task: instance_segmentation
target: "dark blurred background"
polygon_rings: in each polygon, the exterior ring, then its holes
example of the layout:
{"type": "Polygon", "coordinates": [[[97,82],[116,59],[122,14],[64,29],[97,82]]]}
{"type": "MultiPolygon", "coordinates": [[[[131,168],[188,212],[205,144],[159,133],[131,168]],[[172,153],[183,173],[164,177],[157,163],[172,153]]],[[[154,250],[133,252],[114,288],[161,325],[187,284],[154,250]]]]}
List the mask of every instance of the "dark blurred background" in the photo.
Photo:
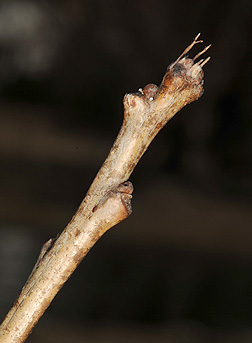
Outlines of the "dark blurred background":
{"type": "Polygon", "coordinates": [[[43,243],[60,232],[71,218],[108,153],[122,122],[123,114],[122,98],[126,92],[134,92],[151,82],[159,84],[167,68],[193,39],[198,32],[202,33],[203,45],[195,47],[189,56],[193,56],[206,45],[214,43],[207,55],[213,57],[205,67],[205,92],[202,98],[183,109],[159,134],[141,160],[131,178],[134,185],[133,214],[124,222],[107,233],[94,247],[55,299],[28,339],[32,343],[66,343],[74,340],[93,343],[104,342],[170,342],[174,343],[221,342],[251,342],[252,338],[252,118],[252,78],[251,65],[252,1],[230,1],[203,0],[189,1],[141,0],[137,1],[69,0],[55,1],[1,0],[0,5],[0,293],[0,321],[4,318],[32,269],[43,243]]]}

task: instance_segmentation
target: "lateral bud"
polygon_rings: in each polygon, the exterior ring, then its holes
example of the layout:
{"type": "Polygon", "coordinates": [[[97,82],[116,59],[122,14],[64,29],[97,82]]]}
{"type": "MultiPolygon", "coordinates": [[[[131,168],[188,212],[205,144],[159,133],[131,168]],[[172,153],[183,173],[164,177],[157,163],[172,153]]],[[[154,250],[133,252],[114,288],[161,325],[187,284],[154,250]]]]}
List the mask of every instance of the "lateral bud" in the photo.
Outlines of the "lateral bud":
{"type": "Polygon", "coordinates": [[[136,117],[136,113],[141,115],[142,114],[146,111],[146,109],[148,106],[147,102],[146,102],[144,97],[142,97],[142,95],[135,93],[129,93],[124,96],[123,105],[124,103],[124,118],[127,120],[133,113],[134,117],[136,117]]]}
{"type": "Polygon", "coordinates": [[[92,223],[96,226],[100,228],[99,236],[103,235],[106,231],[120,222],[129,216],[132,212],[131,200],[132,198],[133,186],[130,181],[126,181],[116,187],[108,193],[105,197],[96,207],[93,215],[91,219],[92,223]]]}

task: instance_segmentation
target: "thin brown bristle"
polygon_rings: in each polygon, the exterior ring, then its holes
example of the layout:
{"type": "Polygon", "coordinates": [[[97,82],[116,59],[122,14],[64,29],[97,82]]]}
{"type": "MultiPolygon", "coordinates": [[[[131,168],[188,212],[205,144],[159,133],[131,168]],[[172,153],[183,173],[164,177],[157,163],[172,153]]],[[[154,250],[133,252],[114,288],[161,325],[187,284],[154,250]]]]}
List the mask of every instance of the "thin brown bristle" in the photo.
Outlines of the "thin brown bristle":
{"type": "Polygon", "coordinates": [[[172,66],[176,64],[191,50],[194,45],[198,43],[202,43],[204,41],[202,40],[198,40],[197,42],[198,37],[199,39],[200,33],[198,33],[198,34],[194,39],[193,41],[183,52],[172,65],[172,66]]]}
{"type": "Polygon", "coordinates": [[[205,59],[203,59],[200,60],[194,64],[200,65],[204,60],[205,59]]]}
{"type": "Polygon", "coordinates": [[[194,61],[200,56],[208,50],[211,46],[211,44],[206,47],[193,58],[194,61]]]}
{"type": "Polygon", "coordinates": [[[200,66],[202,69],[204,65],[209,61],[211,57],[209,55],[209,57],[204,60],[206,61],[203,61],[200,65],[200,66]]]}
{"type": "Polygon", "coordinates": [[[194,40],[195,41],[198,39],[201,34],[202,33],[198,33],[194,40]]]}

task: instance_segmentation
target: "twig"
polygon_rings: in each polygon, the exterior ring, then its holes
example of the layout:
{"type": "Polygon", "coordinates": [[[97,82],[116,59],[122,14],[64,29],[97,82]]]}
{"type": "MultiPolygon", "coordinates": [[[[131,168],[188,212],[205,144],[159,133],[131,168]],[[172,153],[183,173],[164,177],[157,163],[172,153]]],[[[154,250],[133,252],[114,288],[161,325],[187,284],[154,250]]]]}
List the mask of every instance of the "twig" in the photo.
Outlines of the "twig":
{"type": "Polygon", "coordinates": [[[75,215],[59,237],[55,241],[49,240],[43,247],[38,261],[15,303],[7,315],[0,328],[0,343],[23,343],[54,297],[90,249],[107,230],[127,217],[131,212],[131,194],[133,190],[132,184],[127,181],[133,170],[153,139],[164,125],[185,105],[199,98],[203,92],[203,66],[209,59],[194,64],[195,59],[208,49],[206,48],[192,60],[184,56],[198,42],[199,34],[195,39],[177,60],[169,66],[160,87],[153,84],[148,85],[134,94],[126,94],[124,98],[124,120],[117,138],[106,160],[97,175],[75,215]]]}

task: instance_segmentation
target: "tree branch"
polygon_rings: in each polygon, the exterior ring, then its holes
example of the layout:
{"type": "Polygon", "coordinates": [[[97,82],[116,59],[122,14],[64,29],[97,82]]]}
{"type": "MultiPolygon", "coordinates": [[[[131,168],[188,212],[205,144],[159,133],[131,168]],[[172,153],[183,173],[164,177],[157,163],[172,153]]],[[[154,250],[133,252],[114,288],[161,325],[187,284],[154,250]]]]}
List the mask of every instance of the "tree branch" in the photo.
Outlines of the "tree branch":
{"type": "Polygon", "coordinates": [[[194,59],[190,59],[185,56],[194,45],[203,41],[197,41],[199,34],[177,60],[169,66],[160,87],[153,84],[148,85],[134,94],[126,94],[124,98],[124,118],[122,126],[117,138],[106,160],[101,168],[73,218],[61,234],[55,241],[50,240],[43,246],[38,260],[30,276],[15,303],[7,315],[0,328],[0,343],[23,343],[32,329],[63,285],[90,249],[107,230],[127,217],[131,212],[131,194],[133,190],[132,184],[127,181],[133,170],[153,139],[164,125],[183,107],[201,96],[203,92],[203,66],[210,58],[194,63],[194,60],[211,46],[206,47],[203,51],[196,55],[194,59]]]}

